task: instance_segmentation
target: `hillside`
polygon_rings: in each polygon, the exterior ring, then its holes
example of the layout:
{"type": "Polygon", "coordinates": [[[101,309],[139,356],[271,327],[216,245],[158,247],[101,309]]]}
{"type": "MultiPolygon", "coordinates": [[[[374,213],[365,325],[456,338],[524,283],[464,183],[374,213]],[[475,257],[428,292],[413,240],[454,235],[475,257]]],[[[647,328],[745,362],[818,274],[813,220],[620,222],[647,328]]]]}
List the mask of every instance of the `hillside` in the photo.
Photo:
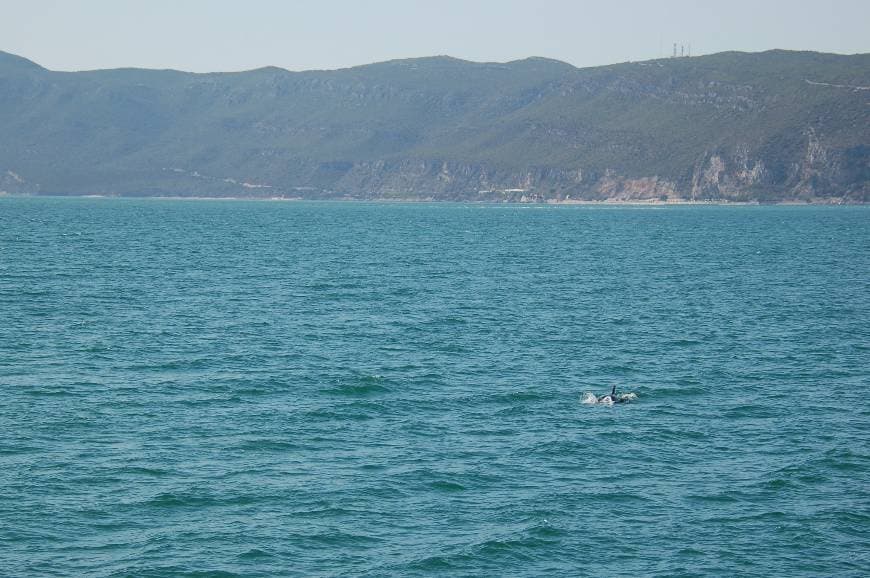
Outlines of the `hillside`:
{"type": "Polygon", "coordinates": [[[451,199],[456,200],[637,199],[643,198],[758,200],[870,201],[870,54],[849,56],[804,52],[773,51],[762,53],[726,53],[580,69],[557,61],[535,58],[507,63],[477,63],[442,57],[393,61],[340,70],[293,72],[271,67],[239,73],[194,74],[168,70],[117,69],[69,73],[49,71],[23,58],[0,52],[0,191],[29,194],[194,195],[451,199]]]}

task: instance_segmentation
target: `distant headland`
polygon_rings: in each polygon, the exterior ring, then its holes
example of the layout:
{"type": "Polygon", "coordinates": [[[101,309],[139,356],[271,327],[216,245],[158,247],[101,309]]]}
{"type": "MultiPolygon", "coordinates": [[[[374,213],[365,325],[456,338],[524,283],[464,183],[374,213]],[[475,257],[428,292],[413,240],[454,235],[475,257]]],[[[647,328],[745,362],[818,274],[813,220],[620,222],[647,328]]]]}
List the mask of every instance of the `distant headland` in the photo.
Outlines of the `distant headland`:
{"type": "Polygon", "coordinates": [[[123,69],[56,73],[18,56],[0,52],[0,192],[19,194],[477,201],[498,202],[870,202],[870,54],[842,55],[777,50],[760,53],[730,52],[698,57],[679,57],[583,69],[539,57],[505,63],[476,63],[443,56],[392,61],[339,70],[295,72],[270,67],[245,72],[196,74],[169,70],[123,69]]]}

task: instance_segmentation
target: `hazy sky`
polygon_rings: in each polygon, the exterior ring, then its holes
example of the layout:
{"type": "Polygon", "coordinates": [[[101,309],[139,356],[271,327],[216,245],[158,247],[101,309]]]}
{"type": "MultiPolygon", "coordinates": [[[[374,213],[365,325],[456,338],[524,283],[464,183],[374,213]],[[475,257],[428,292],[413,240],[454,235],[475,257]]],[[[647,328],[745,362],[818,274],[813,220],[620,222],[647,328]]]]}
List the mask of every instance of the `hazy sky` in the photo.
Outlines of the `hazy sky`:
{"type": "Polygon", "coordinates": [[[674,42],[691,46],[694,55],[730,50],[756,51],[774,48],[801,49],[845,53],[870,52],[870,0],[720,0],[713,2],[678,0],[641,1],[619,0],[526,0],[443,0],[433,1],[397,0],[237,0],[0,0],[0,50],[25,56],[52,70],[70,70],[121,67],[173,68],[192,71],[240,70],[272,65],[290,69],[337,68],[397,58],[444,54],[477,61],[503,61],[541,55],[584,66],[653,58],[670,54],[674,42]]]}

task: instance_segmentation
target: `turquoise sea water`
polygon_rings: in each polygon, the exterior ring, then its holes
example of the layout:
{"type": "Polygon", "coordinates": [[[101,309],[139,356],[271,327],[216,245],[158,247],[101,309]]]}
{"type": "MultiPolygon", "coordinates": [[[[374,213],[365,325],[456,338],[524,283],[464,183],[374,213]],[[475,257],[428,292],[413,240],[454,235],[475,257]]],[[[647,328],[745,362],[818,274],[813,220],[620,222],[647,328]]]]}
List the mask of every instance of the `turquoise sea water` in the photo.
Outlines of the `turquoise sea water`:
{"type": "Polygon", "coordinates": [[[0,198],[0,574],[7,576],[867,576],[870,568],[870,209],[862,207],[566,207],[90,199],[0,198]],[[611,407],[581,404],[584,392],[606,393],[614,383],[639,399],[611,407]]]}

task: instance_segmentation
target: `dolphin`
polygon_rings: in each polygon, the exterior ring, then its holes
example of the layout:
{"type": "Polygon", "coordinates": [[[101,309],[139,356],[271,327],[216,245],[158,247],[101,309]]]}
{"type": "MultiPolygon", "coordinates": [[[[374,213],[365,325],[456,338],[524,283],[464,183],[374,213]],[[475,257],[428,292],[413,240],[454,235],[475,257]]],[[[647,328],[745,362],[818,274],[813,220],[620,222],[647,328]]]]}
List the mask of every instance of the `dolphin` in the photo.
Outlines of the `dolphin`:
{"type": "Polygon", "coordinates": [[[598,397],[597,400],[598,403],[612,404],[615,403],[624,403],[629,401],[627,397],[623,396],[617,397],[616,392],[616,387],[615,383],[612,387],[610,394],[603,395],[598,397]]]}

